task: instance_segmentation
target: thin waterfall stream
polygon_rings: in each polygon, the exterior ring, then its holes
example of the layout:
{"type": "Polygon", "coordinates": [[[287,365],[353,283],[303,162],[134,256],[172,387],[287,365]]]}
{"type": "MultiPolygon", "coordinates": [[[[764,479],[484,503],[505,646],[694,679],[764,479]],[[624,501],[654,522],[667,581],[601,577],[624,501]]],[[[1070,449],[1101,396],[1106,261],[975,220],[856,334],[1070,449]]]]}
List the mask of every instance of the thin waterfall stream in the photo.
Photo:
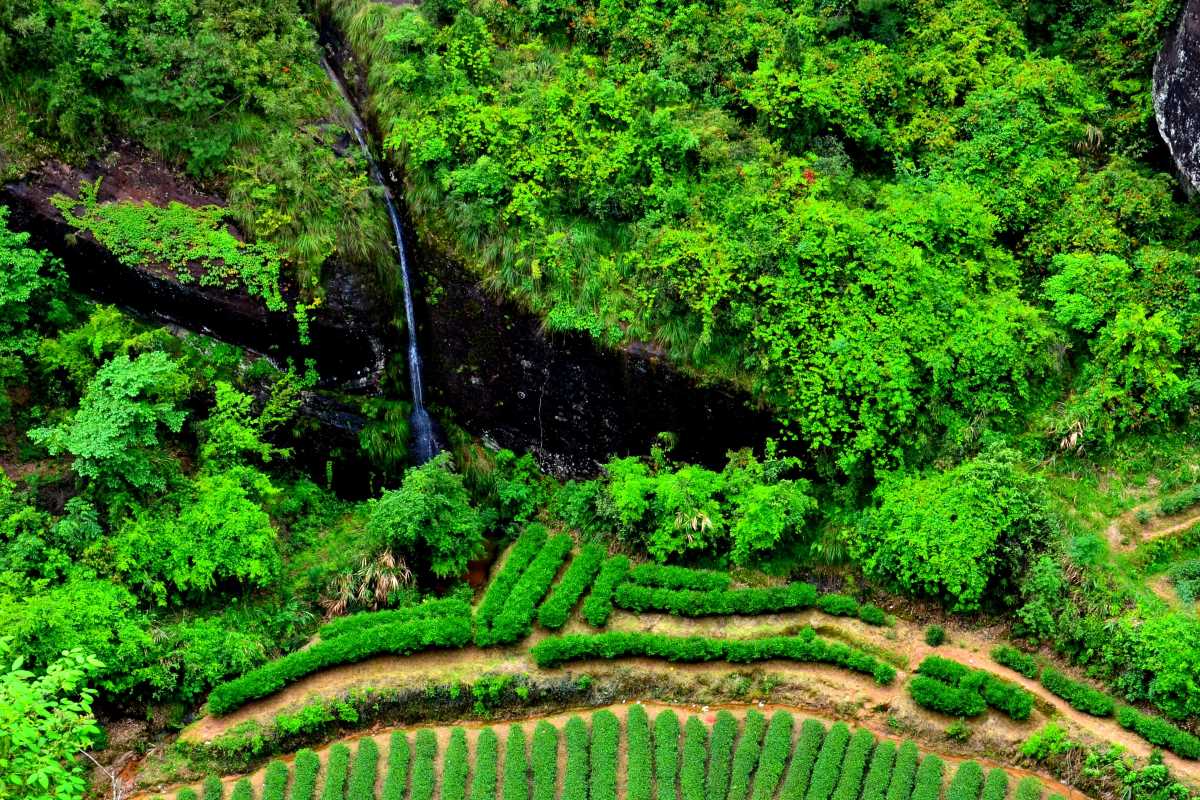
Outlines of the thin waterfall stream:
{"type": "Polygon", "coordinates": [[[416,329],[414,305],[407,252],[403,230],[392,191],[385,179],[370,149],[366,129],[339,75],[335,72],[326,59],[322,57],[322,65],[347,106],[352,132],[366,160],[372,180],[381,189],[387,211],[393,230],[397,253],[397,263],[401,274],[407,329],[407,361],[413,409],[410,417],[411,453],[414,461],[419,464],[427,462],[441,450],[433,421],[424,405],[422,378],[422,366],[416,329]]]}

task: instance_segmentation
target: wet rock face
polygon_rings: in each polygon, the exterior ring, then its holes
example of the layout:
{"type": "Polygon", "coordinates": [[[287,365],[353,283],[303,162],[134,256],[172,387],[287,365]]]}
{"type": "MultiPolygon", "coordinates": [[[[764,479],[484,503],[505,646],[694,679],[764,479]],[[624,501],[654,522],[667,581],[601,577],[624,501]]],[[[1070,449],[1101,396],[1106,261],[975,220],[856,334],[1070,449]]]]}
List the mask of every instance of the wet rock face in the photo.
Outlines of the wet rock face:
{"type": "Polygon", "coordinates": [[[1170,151],[1184,187],[1190,195],[1200,189],[1200,0],[1188,0],[1177,27],[1168,36],[1154,66],[1153,77],[1154,109],[1159,130],[1170,151]]]}

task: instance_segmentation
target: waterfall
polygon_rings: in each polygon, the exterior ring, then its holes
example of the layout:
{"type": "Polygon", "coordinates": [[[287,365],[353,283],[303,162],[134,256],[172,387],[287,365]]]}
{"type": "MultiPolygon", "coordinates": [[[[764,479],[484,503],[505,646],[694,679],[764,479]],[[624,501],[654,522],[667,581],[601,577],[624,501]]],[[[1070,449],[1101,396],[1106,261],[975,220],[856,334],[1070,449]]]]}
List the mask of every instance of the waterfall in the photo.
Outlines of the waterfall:
{"type": "Polygon", "coordinates": [[[440,451],[434,424],[424,405],[421,360],[416,331],[414,306],[407,253],[403,231],[393,194],[370,150],[366,130],[341,80],[326,59],[322,58],[322,64],[346,105],[350,120],[351,130],[367,162],[371,179],[381,190],[392,227],[397,251],[397,262],[401,276],[407,328],[407,361],[413,409],[410,418],[413,459],[419,464],[429,460],[440,451]]]}

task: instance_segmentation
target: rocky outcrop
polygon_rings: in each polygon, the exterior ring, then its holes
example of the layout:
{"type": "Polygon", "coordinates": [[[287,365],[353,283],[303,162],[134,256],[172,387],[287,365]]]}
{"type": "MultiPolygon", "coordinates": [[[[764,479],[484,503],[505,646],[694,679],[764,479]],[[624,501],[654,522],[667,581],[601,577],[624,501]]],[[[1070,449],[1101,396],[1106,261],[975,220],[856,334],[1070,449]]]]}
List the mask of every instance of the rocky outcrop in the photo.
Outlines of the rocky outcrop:
{"type": "Polygon", "coordinates": [[[1177,26],[1168,36],[1157,58],[1153,72],[1153,97],[1156,120],[1161,135],[1169,149],[1185,190],[1191,195],[1200,189],[1200,0],[1188,0],[1177,26]]]}

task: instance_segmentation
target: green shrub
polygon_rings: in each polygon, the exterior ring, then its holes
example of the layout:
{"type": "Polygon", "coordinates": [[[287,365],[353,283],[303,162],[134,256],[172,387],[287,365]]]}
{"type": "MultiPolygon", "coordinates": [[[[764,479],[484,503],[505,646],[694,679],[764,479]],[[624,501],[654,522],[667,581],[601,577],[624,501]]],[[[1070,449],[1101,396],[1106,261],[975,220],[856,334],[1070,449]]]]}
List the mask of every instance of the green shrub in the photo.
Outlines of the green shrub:
{"type": "Polygon", "coordinates": [[[728,794],[729,800],[743,800],[750,797],[750,785],[754,769],[759,759],[766,720],[762,713],[750,709],[745,716],[742,733],[734,751],[730,773],[730,784],[728,794]]]}
{"type": "Polygon", "coordinates": [[[926,644],[932,647],[937,647],[944,643],[945,639],[945,631],[943,627],[939,625],[931,625],[926,629],[924,637],[926,644]]]}
{"type": "Polygon", "coordinates": [[[628,580],[638,584],[673,589],[704,591],[721,591],[729,588],[732,580],[728,573],[706,570],[700,570],[676,566],[664,566],[649,562],[636,565],[629,571],[628,580]]]}
{"type": "Polygon", "coordinates": [[[875,742],[875,737],[869,730],[861,729],[856,731],[849,744],[841,768],[841,772],[833,796],[833,800],[858,800],[870,754],[875,742]]]}
{"type": "Polygon", "coordinates": [[[936,679],[956,687],[973,672],[970,668],[955,661],[934,655],[930,655],[925,658],[918,667],[917,672],[928,677],[936,679]]]}
{"type": "MultiPolygon", "coordinates": [[[[469,798],[473,800],[496,800],[497,794],[498,764],[498,737],[491,727],[482,729],[477,737],[469,798]]],[[[535,765],[536,761],[536,736],[535,738],[535,765]]]]}
{"type": "Polygon", "coordinates": [[[706,784],[706,795],[708,800],[725,800],[728,792],[731,765],[734,746],[738,731],[738,724],[736,719],[730,712],[723,710],[718,712],[713,726],[711,742],[710,759],[706,784]]]}
{"type": "MultiPolygon", "coordinates": [[[[264,777],[261,800],[284,800],[289,776],[288,766],[282,761],[275,760],[268,765],[264,777]]],[[[374,800],[373,786],[369,800],[374,800]]],[[[176,800],[186,800],[180,793],[176,800]]],[[[191,800],[197,800],[193,791],[191,800]]],[[[349,800],[354,800],[353,795],[349,800]]]]}
{"type": "Polygon", "coordinates": [[[413,761],[411,773],[411,790],[408,800],[433,800],[436,776],[437,743],[434,731],[427,729],[417,731],[413,748],[413,761]]]}
{"type": "Polygon", "coordinates": [[[406,736],[403,732],[395,731],[390,737],[385,779],[379,800],[404,800],[407,789],[410,755],[410,747],[406,736]]]}
{"type": "MultiPolygon", "coordinates": [[[[311,750],[306,748],[297,752],[293,766],[294,775],[289,800],[313,800],[316,790],[317,779],[320,769],[319,757],[311,750]]],[[[389,798],[385,791],[382,800],[396,800],[393,798],[389,798]]],[[[207,800],[208,794],[207,789],[204,796],[207,800]]]]}
{"type": "Polygon", "coordinates": [[[1114,701],[1108,695],[1085,684],[1071,679],[1048,665],[1042,671],[1040,680],[1043,686],[1053,694],[1065,700],[1074,708],[1085,713],[1100,717],[1112,716],[1114,709],[1114,701]]]}
{"type": "Polygon", "coordinates": [[[345,632],[333,639],[319,642],[303,650],[299,650],[267,663],[213,689],[208,698],[208,708],[213,714],[223,715],[250,701],[270,695],[300,678],[331,667],[360,661],[373,656],[387,653],[403,655],[435,647],[456,648],[464,646],[471,640],[471,624],[468,618],[446,617],[372,626],[353,632],[345,632]]]}
{"type": "Polygon", "coordinates": [[[442,760],[441,800],[465,800],[466,796],[469,765],[468,748],[465,729],[456,727],[451,730],[450,738],[442,760]]]}
{"type": "Polygon", "coordinates": [[[980,694],[972,689],[964,689],[921,674],[915,674],[909,682],[909,692],[915,702],[921,707],[953,716],[975,716],[983,713],[986,709],[986,703],[980,694]]]}
{"type": "Polygon", "coordinates": [[[1174,515],[1187,510],[1200,502],[1200,485],[1196,485],[1164,498],[1159,503],[1159,513],[1163,515],[1174,515]]]}
{"type": "Polygon", "coordinates": [[[860,606],[857,600],[845,595],[831,593],[820,595],[816,601],[816,607],[824,613],[835,616],[857,616],[860,606]]]}
{"type": "Polygon", "coordinates": [[[554,630],[560,629],[566,622],[572,610],[583,594],[593,583],[605,558],[605,549],[598,544],[592,543],[584,546],[574,558],[560,580],[538,610],[538,623],[544,627],[554,630]]]}
{"type": "Polygon", "coordinates": [[[608,558],[603,564],[581,609],[584,619],[595,628],[605,626],[613,610],[613,595],[617,587],[625,577],[629,569],[629,558],[618,555],[608,558]]]}
{"type": "Polygon", "coordinates": [[[1133,731],[1152,744],[1166,749],[1183,758],[1192,759],[1200,759],[1200,738],[1179,728],[1160,718],[1142,713],[1131,707],[1123,706],[1116,709],[1116,719],[1122,727],[1133,731]]]}
{"type": "Polygon", "coordinates": [[[480,646],[492,644],[507,644],[519,641],[531,633],[536,608],[549,589],[573,544],[572,538],[566,534],[560,534],[550,538],[514,586],[503,609],[495,618],[490,633],[477,627],[475,639],[480,646]]]}
{"type": "Polygon", "coordinates": [[[616,800],[617,782],[617,764],[620,735],[620,725],[616,716],[609,710],[599,710],[592,715],[590,750],[591,769],[590,774],[589,800],[616,800]]]}
{"type": "Polygon", "coordinates": [[[914,784],[918,763],[919,753],[915,744],[911,741],[905,740],[898,748],[895,764],[885,800],[910,800],[914,784]]]}
{"type": "Polygon", "coordinates": [[[984,783],[984,773],[982,767],[975,761],[965,761],[958,768],[947,789],[946,800],[980,800],[980,793],[984,783]]]}
{"type": "Polygon", "coordinates": [[[636,632],[606,632],[595,634],[576,634],[544,639],[532,647],[530,652],[539,667],[548,668],[572,661],[593,658],[609,659],[633,656],[644,656],[689,663],[719,660],[741,663],[775,659],[832,664],[870,675],[880,684],[888,683],[895,678],[895,669],[850,646],[820,639],[811,628],[791,637],[767,637],[745,640],[715,639],[699,637],[678,637],[636,632]]]}
{"type": "Polygon", "coordinates": [[[982,670],[974,671],[962,684],[960,688],[975,688],[983,698],[987,705],[1006,714],[1013,719],[1019,721],[1028,720],[1035,703],[1034,695],[1017,685],[982,670]]]}
{"type": "Polygon", "coordinates": [[[359,740],[351,768],[347,793],[347,800],[375,800],[375,793],[376,777],[379,753],[377,745],[373,738],[368,736],[359,740]]]}
{"type": "Polygon", "coordinates": [[[489,630],[495,619],[503,610],[514,587],[525,570],[541,550],[547,539],[547,532],[542,525],[532,524],[527,526],[510,549],[499,571],[491,578],[476,612],[475,621],[478,629],[489,630]]]}
{"type": "Polygon", "coordinates": [[[503,800],[529,800],[530,795],[529,774],[525,734],[521,725],[512,725],[509,729],[505,747],[504,772],[502,795],[503,800]]]}
{"type": "Polygon", "coordinates": [[[861,800],[885,800],[886,795],[896,755],[896,745],[890,741],[883,741],[876,748],[871,760],[864,782],[861,800]]]}
{"type": "Polygon", "coordinates": [[[994,661],[1015,671],[1031,679],[1036,679],[1038,675],[1038,666],[1036,660],[1031,656],[1009,645],[1000,645],[991,650],[991,656],[994,661]]]}
{"type": "Polygon", "coordinates": [[[865,623],[877,626],[883,626],[887,624],[887,616],[883,609],[871,604],[862,604],[859,609],[858,616],[865,623]]]}
{"type": "Polygon", "coordinates": [[[471,614],[470,604],[456,598],[444,598],[427,600],[419,604],[401,608],[377,611],[362,612],[336,618],[321,626],[318,632],[322,640],[329,640],[347,633],[357,633],[381,625],[444,617],[458,617],[469,618],[471,614]]]}
{"type": "Polygon", "coordinates": [[[248,778],[242,778],[235,783],[231,795],[231,800],[254,800],[254,795],[253,788],[248,778]]]}
{"type": "Polygon", "coordinates": [[[802,722],[798,739],[781,790],[781,800],[803,800],[811,779],[812,771],[825,738],[825,727],[817,720],[807,719],[802,722]]]}
{"type": "MultiPolygon", "coordinates": [[[[195,790],[189,787],[183,787],[175,794],[175,800],[200,800],[195,790]]],[[[287,776],[286,765],[284,765],[285,772],[284,775],[284,780],[285,786],[287,776]]],[[[266,785],[264,781],[264,800],[266,799],[266,785]]],[[[283,800],[282,794],[275,800],[283,800]]],[[[275,763],[282,763],[280,762],[272,762],[275,763]]],[[[158,800],[162,800],[160,797],[158,800]]]]}
{"type": "Polygon", "coordinates": [[[1014,800],[1041,800],[1043,793],[1043,788],[1039,780],[1031,776],[1023,779],[1018,783],[1014,796],[1014,800]]]}
{"type": "Polygon", "coordinates": [[[654,726],[654,767],[656,787],[656,797],[660,800],[676,800],[676,783],[678,771],[678,751],[680,727],[677,715],[673,710],[667,709],[662,711],[656,716],[654,726]]]}
{"type": "Polygon", "coordinates": [[[557,727],[542,719],[535,727],[532,745],[532,800],[555,800],[557,775],[559,734],[557,727]]]}
{"type": "Polygon", "coordinates": [[[1008,775],[1006,771],[1000,768],[994,768],[988,772],[987,777],[982,790],[981,800],[1006,800],[1008,789],[1008,775]]]}
{"type": "MultiPolygon", "coordinates": [[[[215,776],[207,776],[204,781],[202,787],[202,800],[222,800],[224,792],[224,785],[220,778],[215,776]]],[[[316,766],[313,771],[313,787],[306,797],[298,794],[294,787],[292,796],[298,800],[311,800],[315,787],[315,779],[319,766],[319,761],[316,761],[316,766]]],[[[303,750],[300,752],[312,755],[314,760],[317,759],[311,750],[303,750]]],[[[297,754],[297,771],[299,771],[299,762],[300,754],[297,754]]]]}
{"type": "Polygon", "coordinates": [[[818,599],[816,587],[806,583],[793,583],[785,586],[702,591],[659,588],[626,582],[616,588],[613,600],[616,606],[637,613],[654,611],[689,617],[720,615],[755,615],[811,607],[818,599]]]}
{"type": "Polygon", "coordinates": [[[638,703],[629,707],[626,720],[627,758],[627,800],[650,800],[653,786],[652,755],[651,735],[648,716],[644,707],[638,703]]]}
{"type": "Polygon", "coordinates": [[[322,800],[344,800],[346,784],[350,761],[350,751],[346,744],[334,744],[330,749],[326,764],[324,780],[320,796],[322,800]]]}
{"type": "MultiPolygon", "coordinates": [[[[683,752],[680,772],[681,800],[706,800],[706,779],[708,756],[707,751],[708,729],[701,720],[694,716],[690,716],[684,725],[684,737],[683,752]]],[[[632,792],[633,771],[631,762],[630,777],[630,800],[646,800],[649,796],[649,783],[647,782],[645,798],[640,795],[636,799],[632,792]]],[[[630,758],[634,751],[630,748],[630,758]]]]}
{"type": "Polygon", "coordinates": [[[944,772],[944,762],[937,755],[927,755],[921,762],[916,774],[915,783],[911,800],[939,800],[941,794],[944,772]]]}
{"type": "Polygon", "coordinates": [[[563,787],[562,800],[587,800],[589,760],[588,753],[588,741],[589,737],[587,727],[580,717],[574,716],[567,721],[563,731],[566,743],[566,760],[563,787]]]}
{"type": "Polygon", "coordinates": [[[782,778],[792,743],[793,718],[790,713],[780,710],[773,714],[765,736],[758,765],[754,772],[754,782],[752,800],[772,800],[782,778]]]}
{"type": "Polygon", "coordinates": [[[840,766],[851,736],[848,726],[844,723],[838,721],[830,727],[818,754],[805,796],[806,800],[830,800],[840,775],[840,766]]]}

